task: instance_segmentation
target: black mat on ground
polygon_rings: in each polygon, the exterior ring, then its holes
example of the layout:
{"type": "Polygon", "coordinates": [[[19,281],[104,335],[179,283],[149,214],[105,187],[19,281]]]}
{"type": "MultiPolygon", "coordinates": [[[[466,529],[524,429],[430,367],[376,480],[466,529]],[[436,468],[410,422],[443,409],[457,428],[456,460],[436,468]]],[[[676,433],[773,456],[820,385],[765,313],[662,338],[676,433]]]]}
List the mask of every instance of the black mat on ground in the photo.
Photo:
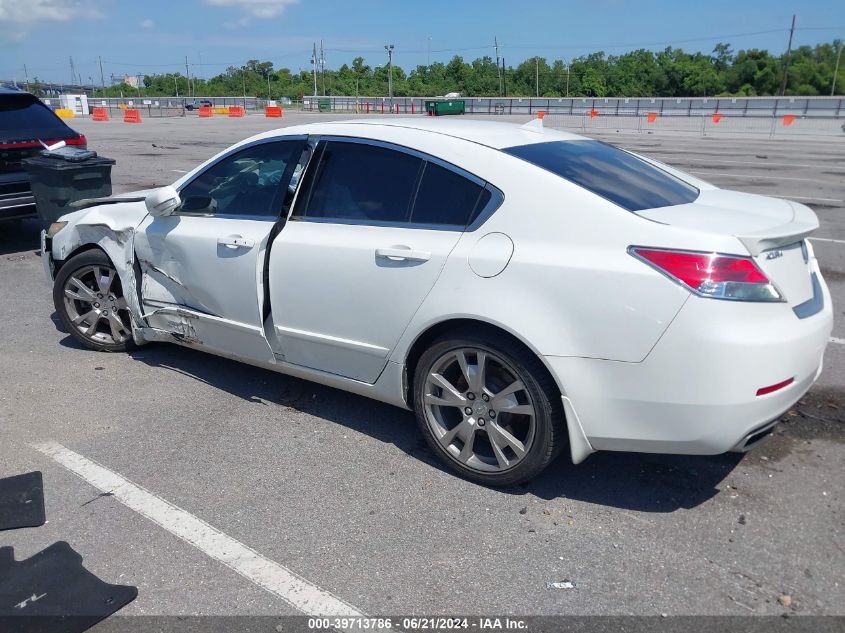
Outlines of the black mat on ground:
{"type": "Polygon", "coordinates": [[[0,479],[0,530],[28,527],[38,527],[45,523],[45,510],[44,503],[42,473],[37,471],[21,475],[0,479]]]}
{"type": "Polygon", "coordinates": [[[65,542],[58,542],[28,559],[16,562],[12,547],[0,547],[0,632],[9,633],[81,633],[125,606],[137,597],[137,589],[131,586],[111,585],[102,581],[82,566],[82,557],[65,542]]]}

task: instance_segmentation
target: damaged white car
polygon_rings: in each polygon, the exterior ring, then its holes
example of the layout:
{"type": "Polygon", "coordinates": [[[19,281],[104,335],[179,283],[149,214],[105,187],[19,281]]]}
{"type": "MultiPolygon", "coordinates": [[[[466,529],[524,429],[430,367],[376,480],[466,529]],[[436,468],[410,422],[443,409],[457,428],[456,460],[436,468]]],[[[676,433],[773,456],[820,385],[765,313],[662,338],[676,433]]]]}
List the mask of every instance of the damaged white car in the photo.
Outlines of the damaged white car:
{"type": "Polygon", "coordinates": [[[540,121],[523,126],[489,122],[394,119],[389,122],[316,123],[263,133],[224,151],[167,188],[87,203],[43,234],[44,262],[53,281],[55,306],[70,334],[92,350],[118,351],[150,341],[170,341],[351,391],[415,411],[421,431],[436,454],[463,475],[484,484],[509,485],[536,476],[566,445],[576,464],[596,450],[713,454],[750,448],[766,438],[781,414],[805,393],[818,376],[833,320],[830,297],[807,237],[819,224],[811,209],[793,202],[722,190],[664,165],[577,135],[542,129],[540,121]]]}

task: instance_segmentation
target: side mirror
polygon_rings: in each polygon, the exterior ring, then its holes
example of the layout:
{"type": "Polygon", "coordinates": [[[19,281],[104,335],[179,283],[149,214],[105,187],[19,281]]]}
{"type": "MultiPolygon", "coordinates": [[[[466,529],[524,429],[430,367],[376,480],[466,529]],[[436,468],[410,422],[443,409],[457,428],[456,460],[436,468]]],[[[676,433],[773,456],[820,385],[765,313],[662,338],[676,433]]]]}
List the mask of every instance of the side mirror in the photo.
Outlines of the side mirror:
{"type": "Polygon", "coordinates": [[[146,196],[145,203],[146,207],[149,213],[156,217],[161,217],[171,215],[178,208],[181,203],[180,196],[174,187],[170,186],[166,186],[155,190],[146,196]]]}

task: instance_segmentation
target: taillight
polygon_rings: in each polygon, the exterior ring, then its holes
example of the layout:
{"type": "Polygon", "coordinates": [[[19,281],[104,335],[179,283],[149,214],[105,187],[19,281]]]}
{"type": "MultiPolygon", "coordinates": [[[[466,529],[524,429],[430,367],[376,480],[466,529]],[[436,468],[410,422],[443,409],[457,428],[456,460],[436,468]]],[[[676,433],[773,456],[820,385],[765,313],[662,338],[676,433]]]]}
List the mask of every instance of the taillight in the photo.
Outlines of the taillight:
{"type": "Polygon", "coordinates": [[[85,135],[81,135],[77,138],[66,139],[55,139],[18,141],[6,143],[0,143],[0,149],[13,149],[36,148],[41,148],[45,145],[52,145],[62,140],[64,140],[66,145],[70,145],[87,147],[87,139],[85,135]]]}
{"type": "Polygon", "coordinates": [[[733,300],[756,301],[781,301],[782,297],[777,289],[750,257],[725,255],[713,253],[649,248],[645,247],[630,247],[629,252],[636,257],[700,296],[733,300]]]}

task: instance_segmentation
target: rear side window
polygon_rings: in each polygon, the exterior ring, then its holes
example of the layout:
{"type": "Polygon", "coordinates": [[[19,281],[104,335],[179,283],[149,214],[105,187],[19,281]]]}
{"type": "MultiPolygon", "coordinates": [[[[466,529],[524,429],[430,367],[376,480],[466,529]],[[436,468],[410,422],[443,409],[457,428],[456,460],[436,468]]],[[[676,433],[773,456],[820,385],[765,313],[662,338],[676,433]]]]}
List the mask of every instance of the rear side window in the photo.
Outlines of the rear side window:
{"type": "Polygon", "coordinates": [[[633,211],[691,203],[698,197],[699,190],[664,171],[629,153],[599,141],[586,140],[582,141],[558,141],[510,147],[502,151],[530,162],[613,202],[629,211],[633,211]]]}
{"type": "Polygon", "coordinates": [[[304,217],[379,222],[403,222],[407,220],[423,160],[411,155],[374,145],[328,141],[323,147],[304,217]]]}
{"type": "Polygon", "coordinates": [[[59,119],[51,110],[32,95],[23,94],[19,95],[0,95],[0,137],[9,140],[30,140],[40,138],[45,141],[47,135],[57,135],[61,138],[73,134],[72,130],[59,119]]]}
{"type": "Polygon", "coordinates": [[[427,161],[412,211],[411,222],[419,224],[449,225],[462,227],[468,224],[479,201],[482,191],[482,186],[454,172],[427,161]]]}

